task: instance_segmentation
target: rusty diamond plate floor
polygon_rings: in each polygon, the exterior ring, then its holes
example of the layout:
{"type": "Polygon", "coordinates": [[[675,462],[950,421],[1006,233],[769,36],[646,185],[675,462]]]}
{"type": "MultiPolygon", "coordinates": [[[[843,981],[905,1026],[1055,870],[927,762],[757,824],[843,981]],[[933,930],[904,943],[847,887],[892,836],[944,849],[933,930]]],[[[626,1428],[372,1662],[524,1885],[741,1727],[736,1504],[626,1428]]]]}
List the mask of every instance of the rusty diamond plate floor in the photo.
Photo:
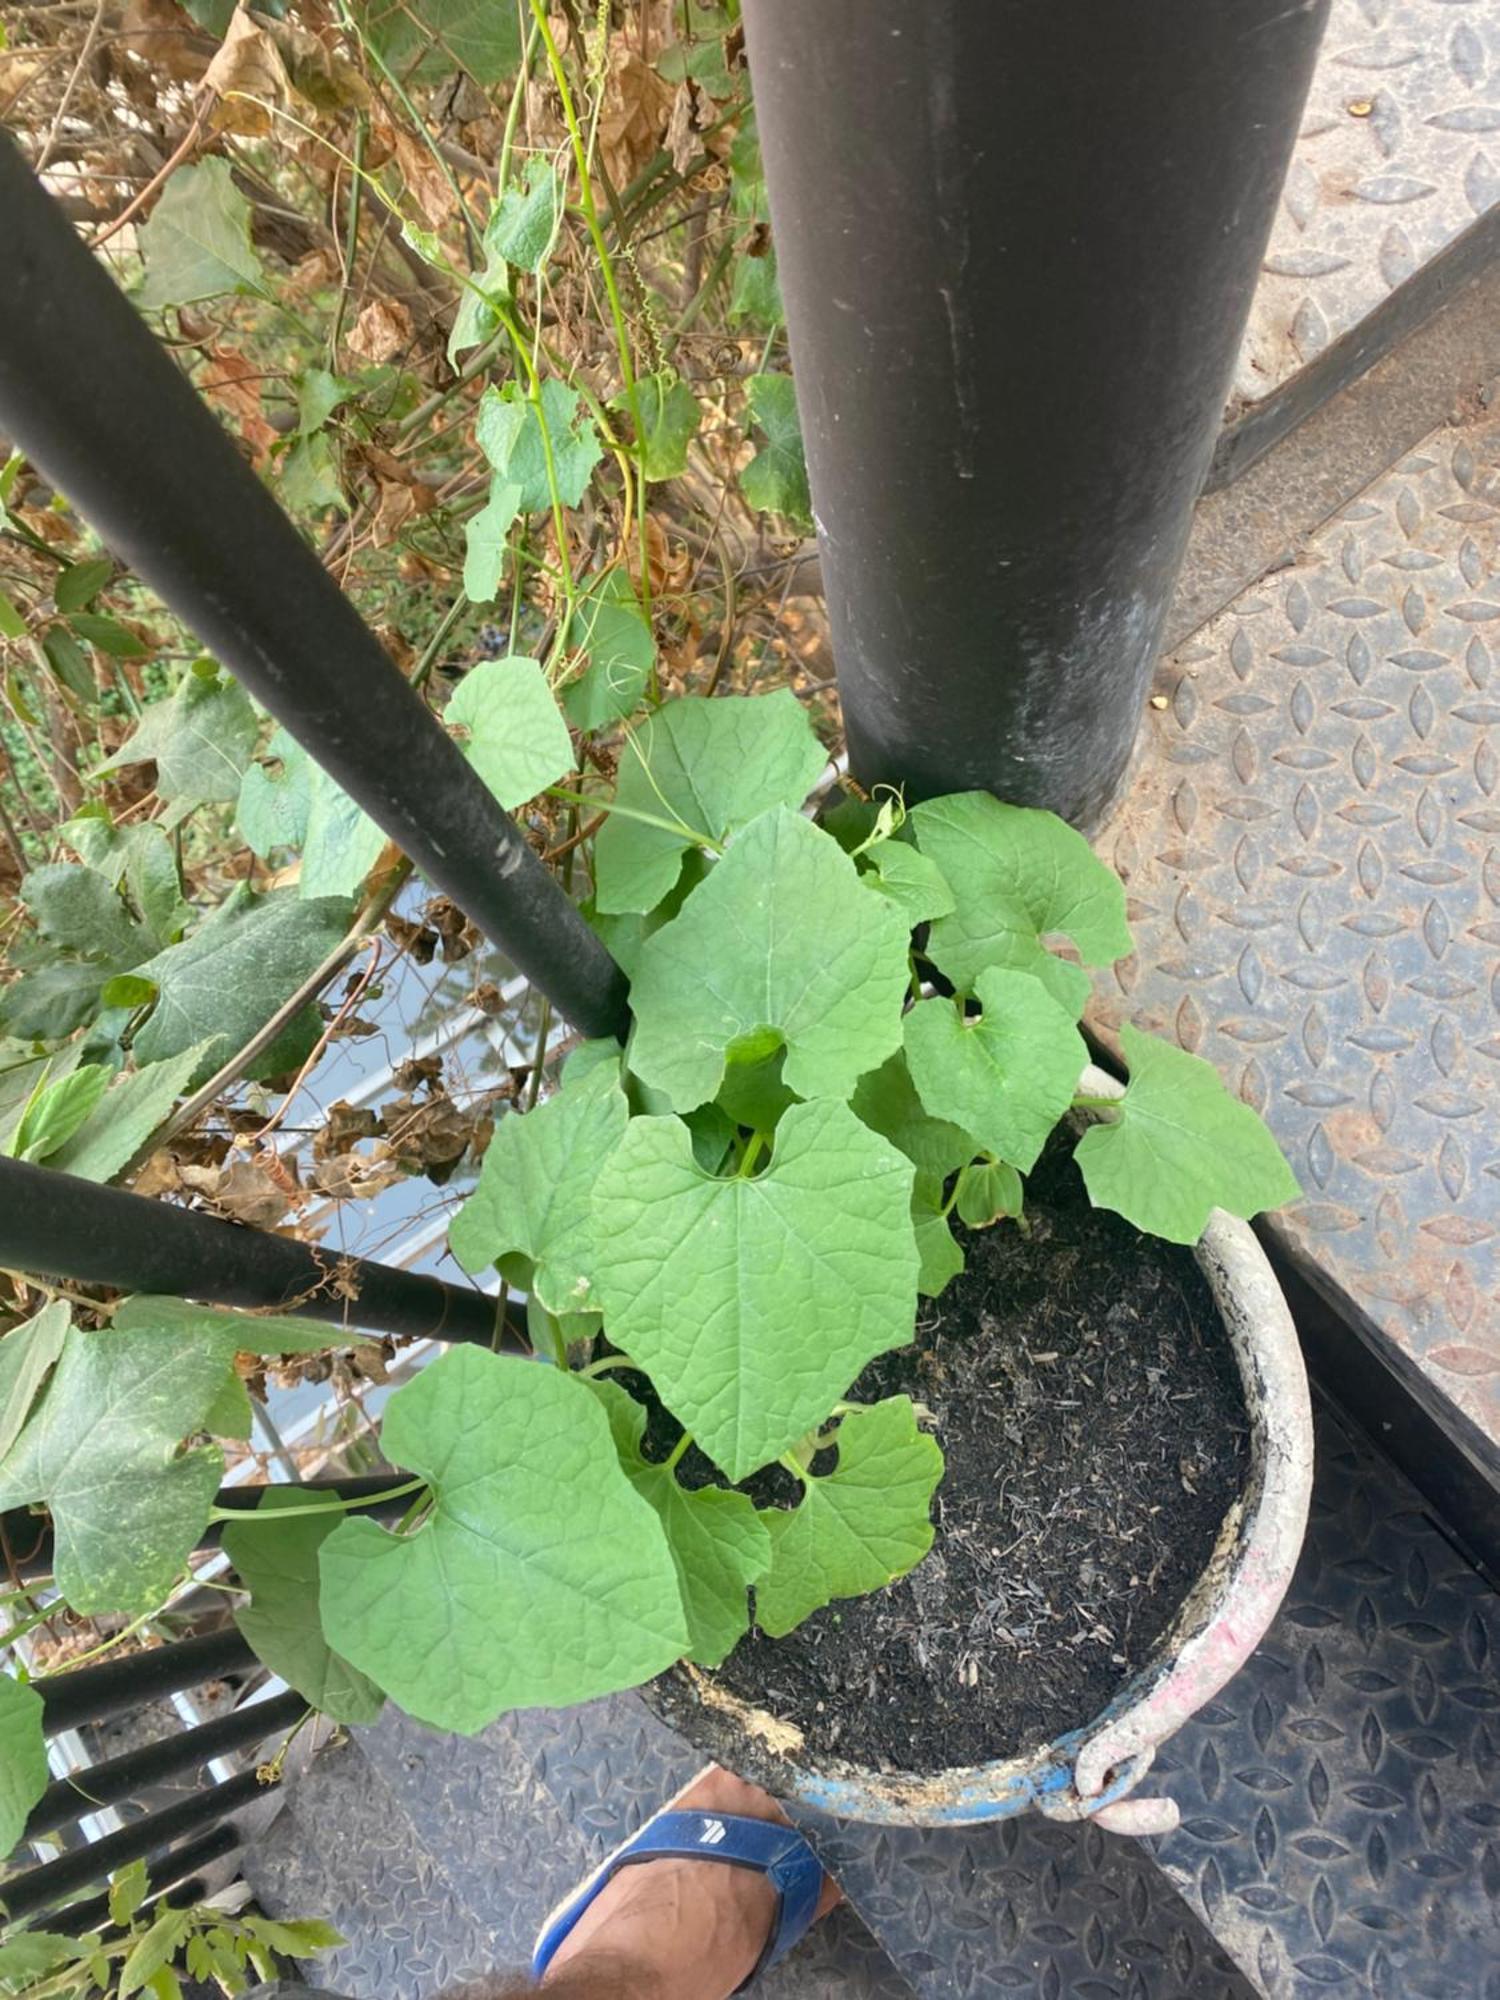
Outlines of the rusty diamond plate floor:
{"type": "Polygon", "coordinates": [[[1273,1227],[1325,1289],[1347,1300],[1386,1353],[1443,1413],[1461,1412],[1472,1450],[1494,1467],[1500,1427],[1500,747],[1500,419],[1491,417],[1436,433],[1322,528],[1292,566],[1258,583],[1163,665],[1129,802],[1100,845],[1125,879],[1139,953],[1099,978],[1090,1021],[1105,1033],[1123,1017],[1164,1032],[1211,1061],[1273,1125],[1305,1190],[1273,1227]]]}

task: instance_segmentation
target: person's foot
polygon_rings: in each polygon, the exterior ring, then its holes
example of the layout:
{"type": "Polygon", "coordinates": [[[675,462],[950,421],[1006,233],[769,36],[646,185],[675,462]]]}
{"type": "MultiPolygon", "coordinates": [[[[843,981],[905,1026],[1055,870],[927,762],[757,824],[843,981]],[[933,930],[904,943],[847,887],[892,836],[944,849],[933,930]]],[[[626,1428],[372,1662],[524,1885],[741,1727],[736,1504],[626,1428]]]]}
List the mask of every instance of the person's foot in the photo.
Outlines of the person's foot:
{"type": "MultiPolygon", "coordinates": [[[[625,1866],[608,1882],[557,1951],[541,1983],[544,1993],[550,1988],[628,1995],[630,2000],[726,2000],[752,1972],[765,1946],[776,1912],[776,1891],[759,1871],[718,1862],[663,1858],[625,1866]]],[[[786,1816],[771,1795],[713,1766],[673,1803],[673,1809],[727,1814],[786,1823],[786,1816]]],[[[837,1885],[826,1876],[816,1915],[820,1918],[842,1898],[837,1885]]]]}

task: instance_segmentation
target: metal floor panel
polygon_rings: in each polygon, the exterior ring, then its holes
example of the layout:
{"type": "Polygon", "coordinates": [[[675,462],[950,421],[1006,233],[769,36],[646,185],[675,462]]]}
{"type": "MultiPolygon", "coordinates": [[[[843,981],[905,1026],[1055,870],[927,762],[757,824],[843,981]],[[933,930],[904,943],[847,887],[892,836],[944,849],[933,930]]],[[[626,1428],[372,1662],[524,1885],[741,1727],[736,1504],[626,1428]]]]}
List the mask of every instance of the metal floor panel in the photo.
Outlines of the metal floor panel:
{"type": "Polygon", "coordinates": [[[1492,1474],[1500,1468],[1500,738],[1500,420],[1488,417],[1435,434],[1330,520],[1294,563],[1249,590],[1162,665],[1127,803],[1098,845],[1126,881],[1138,953],[1098,978],[1090,1022],[1105,1035],[1127,1017],[1208,1058],[1271,1123],[1305,1191],[1271,1226],[1323,1292],[1350,1313],[1492,1474]]]}
{"type": "Polygon", "coordinates": [[[1453,1548],[1406,1481],[1326,1412],[1319,1418],[1318,1471],[1310,1532],[1288,1598],[1268,1638],[1234,1682],[1160,1753],[1151,1779],[1180,1804],[1182,1827],[1152,1845],[1171,1879],[1272,2000],[1314,2000],[1331,1993],[1385,2000],[1500,2000],[1500,1599],[1453,1548]]]}
{"type": "Polygon", "coordinates": [[[1500,13],[1491,0],[1334,0],[1297,147],[1269,246],[1235,377],[1231,418],[1285,388],[1303,370],[1415,280],[1470,227],[1500,203],[1500,13]]]}

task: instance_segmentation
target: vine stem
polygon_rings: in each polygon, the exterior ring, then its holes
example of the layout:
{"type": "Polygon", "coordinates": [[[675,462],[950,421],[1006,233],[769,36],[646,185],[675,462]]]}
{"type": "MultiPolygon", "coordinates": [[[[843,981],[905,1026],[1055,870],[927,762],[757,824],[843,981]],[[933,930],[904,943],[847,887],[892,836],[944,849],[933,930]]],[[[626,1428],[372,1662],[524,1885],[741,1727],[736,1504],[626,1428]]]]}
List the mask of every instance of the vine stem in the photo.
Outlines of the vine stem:
{"type": "MultiPolygon", "coordinates": [[[[634,429],[637,451],[642,450],[643,438],[638,391],[623,303],[611,254],[600,223],[589,166],[588,153],[565,70],[546,12],[546,0],[530,0],[531,11],[539,32],[565,120],[579,179],[580,208],[597,258],[610,309],[621,372],[622,385],[634,429]]],[[[641,560],[641,587],[644,612],[649,622],[652,611],[644,478],[638,462],[635,479],[640,489],[637,511],[641,560]]]]}
{"type": "Polygon", "coordinates": [[[685,1430],[664,1463],[664,1469],[670,1472],[674,1470],[694,1441],[691,1434],[685,1430]]]}
{"type": "Polygon", "coordinates": [[[378,1494],[349,1499],[333,1498],[291,1511],[276,1507],[245,1510],[214,1506],[210,1511],[210,1521],[241,1524],[258,1523],[289,1518],[299,1519],[322,1513],[346,1513],[353,1509],[373,1507],[427,1489],[430,1481],[417,1477],[378,1494]]]}
{"type": "Polygon", "coordinates": [[[1070,1108],[1076,1110],[1119,1111],[1122,1100],[1115,1097],[1082,1094],[1072,1098],[1070,1108]]]}
{"type": "Polygon", "coordinates": [[[678,835],[718,857],[722,854],[722,847],[681,822],[650,814],[593,796],[571,793],[560,787],[548,787],[547,795],[566,803],[592,808],[678,835]]]}

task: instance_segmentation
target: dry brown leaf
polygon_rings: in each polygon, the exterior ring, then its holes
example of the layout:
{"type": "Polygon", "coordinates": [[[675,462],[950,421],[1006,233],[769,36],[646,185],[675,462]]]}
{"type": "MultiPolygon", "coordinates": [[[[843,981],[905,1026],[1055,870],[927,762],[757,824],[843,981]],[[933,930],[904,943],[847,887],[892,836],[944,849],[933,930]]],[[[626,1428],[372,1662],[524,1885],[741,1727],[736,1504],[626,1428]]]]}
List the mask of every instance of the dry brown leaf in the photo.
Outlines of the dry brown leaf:
{"type": "Polygon", "coordinates": [[[203,80],[206,88],[216,93],[219,100],[209,120],[214,130],[249,136],[266,136],[272,130],[274,109],[283,104],[292,89],[282,57],[272,37],[242,7],[232,16],[223,42],[208,67],[203,80]]]}
{"type": "Polygon", "coordinates": [[[127,0],[112,53],[139,57],[158,76],[181,82],[196,82],[207,71],[213,50],[212,40],[200,30],[176,0],[127,0]]]}
{"type": "Polygon", "coordinates": [[[677,87],[666,132],[666,144],[676,172],[686,175],[702,153],[701,130],[712,121],[714,107],[694,79],[685,78],[677,87]]]}
{"type": "Polygon", "coordinates": [[[400,300],[381,297],[373,300],[365,306],[344,343],[354,355],[377,365],[391,361],[411,345],[415,336],[411,313],[400,300]]]}
{"type": "MultiPolygon", "coordinates": [[[[187,1164],[180,1166],[180,1184],[209,1200],[221,1212],[252,1227],[273,1228],[295,1205],[296,1197],[261,1160],[238,1160],[223,1169],[187,1164]]],[[[288,1158],[279,1162],[280,1173],[295,1191],[296,1179],[295,1160],[288,1158]]]]}
{"type": "Polygon", "coordinates": [[[258,13],[254,18],[274,40],[294,89],[312,106],[322,111],[368,107],[371,101],[370,88],[356,66],[333,44],[286,19],[278,21],[258,13]]]}
{"type": "Polygon", "coordinates": [[[600,148],[606,167],[616,186],[628,185],[663,144],[673,107],[674,89],[623,42],[616,42],[611,49],[599,125],[600,148]]]}
{"type": "Polygon", "coordinates": [[[249,448],[257,471],[264,468],[271,447],[278,442],[278,433],[265,416],[261,391],[261,372],[241,353],[223,346],[209,348],[210,375],[198,385],[205,397],[229,414],[238,433],[249,448]]]}
{"type": "Polygon", "coordinates": [[[455,213],[457,206],[452,188],[436,160],[429,145],[408,130],[377,113],[374,122],[378,138],[395,158],[406,190],[429,227],[437,230],[455,213]]]}

